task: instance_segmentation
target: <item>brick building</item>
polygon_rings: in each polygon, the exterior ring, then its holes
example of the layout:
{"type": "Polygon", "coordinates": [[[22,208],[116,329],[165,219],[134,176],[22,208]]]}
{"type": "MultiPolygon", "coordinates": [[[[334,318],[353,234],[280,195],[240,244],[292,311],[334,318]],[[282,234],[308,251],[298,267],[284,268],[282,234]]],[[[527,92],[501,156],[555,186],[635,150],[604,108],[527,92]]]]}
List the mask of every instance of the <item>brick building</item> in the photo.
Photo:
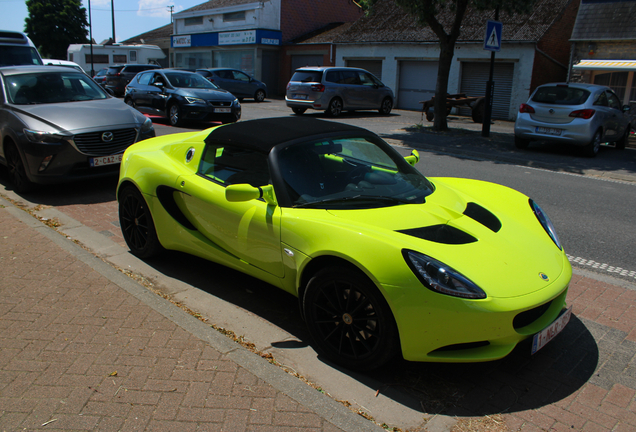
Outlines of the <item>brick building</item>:
{"type": "MultiPolygon", "coordinates": [[[[336,65],[364,67],[372,72],[396,92],[396,107],[404,109],[421,109],[420,101],[430,99],[435,93],[439,54],[438,38],[430,28],[421,26],[392,0],[379,0],[374,7],[373,13],[358,20],[350,25],[331,30],[330,42],[337,48],[333,57],[336,65]]],[[[537,0],[529,14],[500,14],[499,21],[503,23],[501,51],[496,54],[494,73],[495,88],[493,118],[515,119],[519,104],[525,102],[536,86],[547,82],[566,81],[570,58],[570,37],[581,0],[537,0]]],[[[490,52],[483,49],[487,19],[494,19],[494,11],[482,12],[469,8],[464,18],[449,77],[449,93],[465,93],[471,96],[483,96],[490,71],[490,52]]],[[[297,42],[293,50],[309,49],[327,43],[323,34],[297,42]]],[[[440,21],[448,30],[454,14],[447,10],[437,15],[440,21]]]]}
{"type": "Polygon", "coordinates": [[[360,8],[353,0],[272,0],[266,1],[244,0],[211,0],[173,15],[173,31],[171,39],[170,66],[190,68],[231,67],[240,69],[266,83],[270,94],[280,94],[292,72],[282,67],[283,47],[294,39],[336,22],[351,22],[363,15],[360,8]]]}
{"type": "Polygon", "coordinates": [[[582,0],[571,37],[572,47],[572,61],[571,80],[607,85],[611,87],[622,100],[625,105],[636,100],[636,81],[633,76],[636,69],[636,1],[626,0],[582,0]]]}

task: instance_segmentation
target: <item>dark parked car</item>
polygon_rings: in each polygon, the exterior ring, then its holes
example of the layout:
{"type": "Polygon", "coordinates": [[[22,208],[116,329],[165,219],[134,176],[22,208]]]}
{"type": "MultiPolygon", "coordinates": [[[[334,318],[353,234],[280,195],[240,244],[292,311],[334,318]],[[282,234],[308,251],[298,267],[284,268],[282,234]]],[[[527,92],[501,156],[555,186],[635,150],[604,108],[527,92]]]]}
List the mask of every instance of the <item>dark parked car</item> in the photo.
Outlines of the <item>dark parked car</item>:
{"type": "Polygon", "coordinates": [[[4,101],[0,108],[0,163],[7,166],[13,189],[20,193],[28,191],[35,184],[47,184],[113,175],[118,173],[122,155],[128,146],[138,141],[156,136],[151,120],[107,93],[88,76],[72,68],[56,66],[16,66],[0,68],[0,99],[4,101]]]}
{"type": "Polygon", "coordinates": [[[261,102],[267,97],[267,87],[265,83],[259,81],[242,71],[236,69],[226,68],[212,68],[210,69],[197,69],[196,72],[220,87],[232,93],[240,100],[244,98],[253,98],[257,102],[261,102]]]}
{"type": "Polygon", "coordinates": [[[99,70],[93,78],[95,82],[103,86],[105,85],[106,75],[108,71],[108,68],[104,68],[100,70],[99,70]]]}
{"type": "Polygon", "coordinates": [[[393,108],[394,98],[393,91],[372,74],[364,69],[345,67],[304,67],[296,70],[287,86],[285,99],[287,105],[296,115],[301,115],[308,109],[324,110],[326,114],[334,117],[340,115],[344,111],[367,110],[377,110],[384,115],[388,115],[393,108]]]}
{"type": "Polygon", "coordinates": [[[125,92],[126,85],[130,82],[135,75],[140,72],[152,69],[160,69],[160,66],[151,64],[133,64],[131,65],[127,64],[125,65],[120,65],[110,66],[106,74],[106,78],[104,83],[104,87],[113,91],[116,96],[122,96],[125,92]]]}
{"type": "Polygon", "coordinates": [[[128,105],[136,108],[143,113],[167,117],[171,125],[176,126],[181,124],[185,120],[233,122],[238,121],[241,116],[241,104],[235,96],[209,82],[199,74],[182,70],[165,69],[140,73],[128,84],[124,100],[128,105]]]}

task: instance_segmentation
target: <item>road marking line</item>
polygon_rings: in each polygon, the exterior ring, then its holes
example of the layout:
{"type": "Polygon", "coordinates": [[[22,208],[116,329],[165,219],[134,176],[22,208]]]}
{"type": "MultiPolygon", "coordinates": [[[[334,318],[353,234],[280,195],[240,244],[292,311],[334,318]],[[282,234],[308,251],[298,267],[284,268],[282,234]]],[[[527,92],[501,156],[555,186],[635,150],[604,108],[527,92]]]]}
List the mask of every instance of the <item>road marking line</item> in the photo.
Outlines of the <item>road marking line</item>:
{"type": "Polygon", "coordinates": [[[581,257],[575,257],[567,254],[567,256],[570,262],[589,267],[594,268],[592,269],[602,270],[609,273],[612,273],[636,279],[636,271],[632,271],[618,267],[603,263],[600,263],[593,260],[589,260],[581,257]]]}

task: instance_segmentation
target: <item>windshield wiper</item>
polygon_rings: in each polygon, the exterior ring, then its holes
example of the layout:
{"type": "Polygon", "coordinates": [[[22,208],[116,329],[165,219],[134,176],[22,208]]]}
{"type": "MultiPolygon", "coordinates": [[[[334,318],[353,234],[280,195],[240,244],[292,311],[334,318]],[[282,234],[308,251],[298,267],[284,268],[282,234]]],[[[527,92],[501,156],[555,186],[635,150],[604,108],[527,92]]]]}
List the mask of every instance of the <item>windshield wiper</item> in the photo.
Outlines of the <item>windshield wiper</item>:
{"type": "Polygon", "coordinates": [[[386,196],[360,195],[346,197],[332,198],[328,198],[323,200],[299,204],[295,205],[296,208],[305,207],[310,207],[319,206],[325,204],[344,203],[353,201],[364,202],[384,202],[392,204],[412,204],[413,202],[409,200],[395,197],[386,196]]]}

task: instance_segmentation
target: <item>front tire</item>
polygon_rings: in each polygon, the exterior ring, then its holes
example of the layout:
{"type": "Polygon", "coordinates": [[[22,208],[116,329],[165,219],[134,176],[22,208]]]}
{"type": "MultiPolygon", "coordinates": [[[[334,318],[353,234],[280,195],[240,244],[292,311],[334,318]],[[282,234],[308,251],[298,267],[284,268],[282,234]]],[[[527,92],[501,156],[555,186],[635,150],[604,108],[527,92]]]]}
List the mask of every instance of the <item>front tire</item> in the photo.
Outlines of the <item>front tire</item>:
{"type": "Polygon", "coordinates": [[[332,117],[336,117],[340,115],[342,113],[343,107],[343,103],[341,99],[336,97],[337,98],[334,98],[330,101],[328,109],[326,110],[326,114],[332,117]]]}
{"type": "Polygon", "coordinates": [[[378,110],[380,114],[385,115],[389,115],[393,107],[393,103],[391,99],[387,97],[382,102],[381,106],[378,110]]]}
{"type": "Polygon", "coordinates": [[[630,133],[631,129],[631,125],[627,125],[625,132],[623,136],[620,140],[615,142],[616,149],[623,150],[625,149],[629,141],[630,133]]]}
{"type": "Polygon", "coordinates": [[[181,110],[178,104],[175,103],[170,106],[168,111],[168,115],[169,121],[172,126],[180,126],[183,122],[181,118],[181,110]]]}
{"type": "Polygon", "coordinates": [[[601,140],[602,130],[597,130],[589,144],[584,147],[584,154],[588,157],[595,157],[598,153],[600,149],[601,144],[601,140]]]}
{"type": "Polygon", "coordinates": [[[140,192],[134,186],[126,186],[120,193],[118,198],[119,206],[119,218],[121,230],[126,243],[134,255],[140,258],[145,259],[158,255],[164,250],[158,239],[152,216],[145,200],[140,192]]]}
{"type": "Polygon", "coordinates": [[[343,267],[333,267],[321,270],[309,281],[302,303],[304,315],[317,352],[336,363],[353,370],[365,371],[375,369],[387,362],[399,352],[399,336],[393,315],[383,296],[369,279],[358,271],[343,267]]]}
{"type": "Polygon", "coordinates": [[[260,89],[256,91],[254,98],[255,101],[261,103],[259,102],[263,102],[265,100],[266,96],[265,92],[261,89],[260,89]]]}
{"type": "Polygon", "coordinates": [[[5,153],[8,169],[9,179],[15,192],[19,194],[27,193],[33,189],[34,185],[28,178],[25,165],[17,148],[13,143],[8,143],[5,149],[5,153]]]}

